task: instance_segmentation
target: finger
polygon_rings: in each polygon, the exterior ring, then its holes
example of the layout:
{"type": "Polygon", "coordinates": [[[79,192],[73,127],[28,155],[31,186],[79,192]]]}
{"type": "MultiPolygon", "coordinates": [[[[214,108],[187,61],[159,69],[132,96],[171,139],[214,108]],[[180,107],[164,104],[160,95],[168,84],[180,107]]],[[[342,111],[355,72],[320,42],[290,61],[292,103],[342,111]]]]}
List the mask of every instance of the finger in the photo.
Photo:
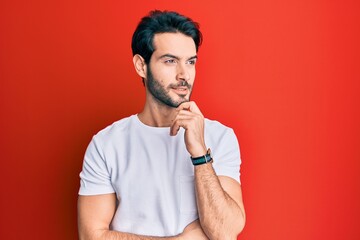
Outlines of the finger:
{"type": "Polygon", "coordinates": [[[186,131],[192,124],[194,127],[194,124],[203,122],[203,116],[199,114],[193,113],[185,110],[181,110],[178,115],[177,115],[173,121],[170,131],[170,135],[176,135],[180,128],[181,127],[183,127],[186,131]]]}
{"type": "Polygon", "coordinates": [[[177,110],[189,110],[191,102],[190,101],[188,102],[184,102],[180,104],[177,108],[177,110]]]}
{"type": "Polygon", "coordinates": [[[181,126],[182,127],[186,129],[187,124],[185,123],[190,122],[188,121],[192,119],[191,118],[183,116],[184,117],[180,117],[175,120],[174,121],[171,127],[170,128],[170,134],[171,136],[175,136],[178,132],[181,126]]]}
{"type": "Polygon", "coordinates": [[[174,121],[173,125],[170,127],[170,134],[171,136],[175,136],[178,132],[180,130],[180,126],[178,122],[179,121],[174,121]]]}
{"type": "Polygon", "coordinates": [[[173,122],[172,126],[170,128],[170,135],[172,135],[172,136],[176,135],[180,128],[181,127],[185,129],[186,130],[188,129],[190,125],[194,124],[194,122],[198,116],[199,115],[178,115],[173,122]]]}
{"type": "Polygon", "coordinates": [[[179,105],[177,109],[182,110],[189,110],[191,112],[197,113],[202,115],[201,111],[200,110],[196,104],[195,102],[191,101],[189,102],[185,102],[179,105]]]}
{"type": "Polygon", "coordinates": [[[176,117],[179,116],[193,116],[198,114],[191,112],[188,110],[181,110],[179,111],[178,112],[178,113],[176,117]]]}
{"type": "Polygon", "coordinates": [[[188,101],[190,102],[184,102],[180,104],[177,108],[180,110],[184,109],[185,110],[190,110],[191,106],[191,105],[196,104],[192,101],[188,101]]]}
{"type": "Polygon", "coordinates": [[[191,112],[187,110],[181,110],[179,111],[178,112],[178,113],[172,121],[173,123],[179,119],[187,119],[194,118],[200,115],[191,112]]]}

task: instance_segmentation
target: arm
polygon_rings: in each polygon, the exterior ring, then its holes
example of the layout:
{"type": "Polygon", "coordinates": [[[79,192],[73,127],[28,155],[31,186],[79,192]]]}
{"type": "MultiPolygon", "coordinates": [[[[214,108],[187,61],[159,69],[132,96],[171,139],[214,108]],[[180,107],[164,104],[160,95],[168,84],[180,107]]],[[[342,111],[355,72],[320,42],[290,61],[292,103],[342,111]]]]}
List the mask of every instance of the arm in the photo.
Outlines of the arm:
{"type": "Polygon", "coordinates": [[[229,177],[221,176],[217,177],[211,163],[200,165],[195,167],[195,176],[196,192],[199,216],[204,231],[210,239],[236,239],[238,235],[242,230],[245,224],[245,218],[244,207],[242,201],[241,189],[239,183],[229,177]]]}
{"type": "MultiPolygon", "coordinates": [[[[119,239],[126,240],[155,240],[160,238],[143,236],[128,233],[124,233],[110,230],[109,226],[115,212],[116,204],[116,199],[115,194],[103,194],[105,195],[83,196],[79,196],[78,201],[78,216],[79,238],[81,240],[100,240],[104,239],[115,240],[119,239]]],[[[175,240],[180,239],[177,237],[172,237],[168,238],[162,238],[163,239],[175,240]]]]}
{"type": "Polygon", "coordinates": [[[102,194],[104,195],[84,196],[79,196],[78,201],[78,220],[79,240],[115,240],[119,239],[124,240],[155,240],[159,239],[168,240],[206,240],[207,238],[203,232],[198,221],[195,221],[187,226],[181,235],[172,237],[155,237],[135,235],[135,234],[113,231],[108,229],[116,209],[116,198],[115,194],[102,194]]]}
{"type": "MultiPolygon", "coordinates": [[[[206,234],[210,239],[236,239],[237,235],[242,231],[245,223],[245,216],[240,185],[234,180],[228,177],[221,176],[217,176],[210,162],[199,166],[195,166],[195,181],[198,209],[201,226],[206,234]]],[[[207,150],[204,138],[204,118],[200,111],[194,102],[188,102],[181,104],[178,108],[178,114],[175,119],[171,128],[171,135],[175,135],[180,127],[185,128],[185,145],[190,155],[195,157],[204,155],[207,150]]]]}

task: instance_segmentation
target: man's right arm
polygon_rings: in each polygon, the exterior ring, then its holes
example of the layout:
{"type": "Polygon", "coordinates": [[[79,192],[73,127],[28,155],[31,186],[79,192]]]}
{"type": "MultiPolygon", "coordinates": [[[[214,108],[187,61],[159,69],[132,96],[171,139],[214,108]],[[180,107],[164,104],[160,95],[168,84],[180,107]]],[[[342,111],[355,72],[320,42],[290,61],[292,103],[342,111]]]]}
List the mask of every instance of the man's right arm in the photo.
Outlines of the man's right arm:
{"type": "Polygon", "coordinates": [[[110,230],[109,226],[116,210],[116,194],[102,194],[104,195],[84,196],[79,196],[78,201],[78,219],[79,239],[83,240],[152,240],[162,239],[175,240],[185,240],[189,239],[200,240],[206,240],[208,239],[202,230],[198,220],[195,221],[187,226],[182,234],[172,237],[158,237],[142,236],[134,234],[114,231],[110,230]]]}

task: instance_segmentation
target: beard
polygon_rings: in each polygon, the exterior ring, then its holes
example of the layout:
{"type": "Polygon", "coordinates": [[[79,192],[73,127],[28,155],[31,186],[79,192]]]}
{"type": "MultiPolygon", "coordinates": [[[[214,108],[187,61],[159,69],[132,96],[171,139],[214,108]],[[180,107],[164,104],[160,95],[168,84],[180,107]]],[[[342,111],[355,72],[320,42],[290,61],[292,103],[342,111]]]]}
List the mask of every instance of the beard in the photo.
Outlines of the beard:
{"type": "Polygon", "coordinates": [[[181,103],[190,101],[189,100],[191,95],[192,85],[190,85],[187,81],[183,80],[176,84],[170,84],[170,85],[166,87],[161,85],[159,81],[154,78],[149,66],[147,73],[147,83],[146,85],[148,90],[157,101],[165,105],[173,108],[177,108],[181,103]],[[169,93],[169,91],[173,88],[181,87],[187,87],[189,91],[189,96],[183,95],[177,95],[180,97],[177,99],[172,99],[169,93]]]}

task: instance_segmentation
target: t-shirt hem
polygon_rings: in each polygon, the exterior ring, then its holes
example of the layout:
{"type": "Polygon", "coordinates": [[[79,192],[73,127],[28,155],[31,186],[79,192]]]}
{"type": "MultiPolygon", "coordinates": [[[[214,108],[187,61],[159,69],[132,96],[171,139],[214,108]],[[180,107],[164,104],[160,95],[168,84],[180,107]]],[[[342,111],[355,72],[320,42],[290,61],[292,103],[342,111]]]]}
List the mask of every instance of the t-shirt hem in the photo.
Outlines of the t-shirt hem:
{"type": "Polygon", "coordinates": [[[227,172],[221,171],[217,171],[216,174],[218,176],[224,176],[229,177],[233,179],[239,183],[240,184],[241,184],[240,177],[240,175],[236,175],[236,176],[233,174],[231,174],[227,172]]]}
{"type": "Polygon", "coordinates": [[[100,195],[107,194],[111,194],[116,192],[114,190],[102,191],[90,191],[80,190],[78,193],[78,195],[85,196],[100,195]]]}

